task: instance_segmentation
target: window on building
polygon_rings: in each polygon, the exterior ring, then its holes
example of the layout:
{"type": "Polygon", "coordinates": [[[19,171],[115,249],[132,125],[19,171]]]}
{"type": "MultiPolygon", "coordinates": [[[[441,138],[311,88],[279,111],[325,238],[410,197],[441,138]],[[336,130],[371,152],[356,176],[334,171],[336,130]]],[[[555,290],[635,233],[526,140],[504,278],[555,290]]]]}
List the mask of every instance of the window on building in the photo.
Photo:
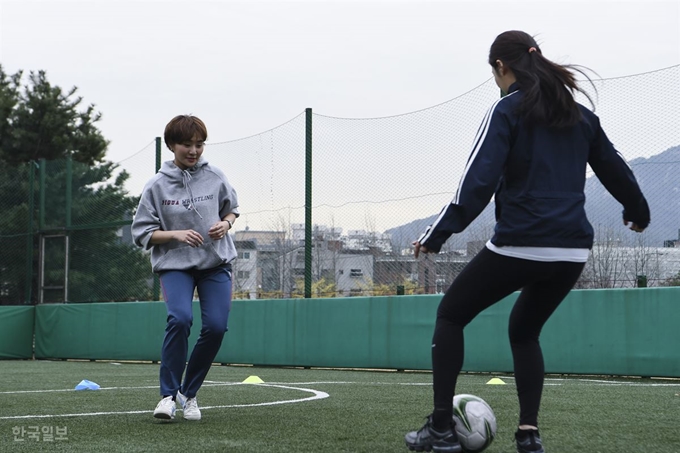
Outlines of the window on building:
{"type": "Polygon", "coordinates": [[[237,277],[240,279],[248,279],[249,277],[250,272],[248,271],[238,271],[237,273],[237,277]]]}
{"type": "Polygon", "coordinates": [[[354,278],[358,278],[363,276],[363,273],[361,269],[350,269],[350,277],[354,278]]]}
{"type": "Polygon", "coordinates": [[[292,275],[295,276],[304,276],[305,274],[305,269],[303,268],[293,268],[292,271],[292,275]]]}
{"type": "Polygon", "coordinates": [[[238,258],[241,259],[247,260],[250,259],[250,252],[238,252],[238,258]]]}

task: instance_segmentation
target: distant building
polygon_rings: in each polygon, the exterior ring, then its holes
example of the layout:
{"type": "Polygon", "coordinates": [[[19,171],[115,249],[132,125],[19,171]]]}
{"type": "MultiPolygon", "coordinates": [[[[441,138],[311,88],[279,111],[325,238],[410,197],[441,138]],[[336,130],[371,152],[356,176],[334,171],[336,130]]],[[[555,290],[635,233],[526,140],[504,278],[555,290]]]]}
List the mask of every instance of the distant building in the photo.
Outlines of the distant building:
{"type": "MultiPolygon", "coordinates": [[[[410,249],[401,254],[393,254],[390,235],[351,230],[344,234],[341,229],[314,224],[312,232],[311,272],[313,283],[324,279],[328,285],[334,285],[334,294],[326,294],[330,297],[372,294],[373,288],[380,287],[396,294],[397,287],[410,283],[416,285],[421,293],[443,293],[475,253],[485,244],[481,241],[468,244],[466,250],[443,251],[438,254],[428,254],[416,260],[410,249]]],[[[238,256],[234,264],[234,292],[249,298],[289,297],[300,294],[305,275],[305,261],[304,224],[293,224],[290,232],[242,230],[234,233],[238,256]]]]}
{"type": "MultiPolygon", "coordinates": [[[[271,297],[289,297],[300,292],[299,286],[304,279],[305,269],[305,229],[303,224],[292,224],[290,233],[279,231],[253,231],[248,229],[235,232],[234,236],[238,257],[234,263],[234,292],[242,297],[246,294],[248,298],[271,297]]],[[[324,279],[330,284],[334,284],[337,296],[349,296],[363,293],[371,289],[374,283],[374,262],[377,256],[383,255],[391,250],[389,235],[379,234],[369,234],[360,230],[353,230],[343,237],[341,229],[314,224],[312,231],[312,253],[311,270],[314,281],[324,279]]]]}
{"type": "Polygon", "coordinates": [[[338,254],[335,266],[335,278],[338,294],[340,296],[346,296],[359,295],[368,290],[374,284],[374,256],[369,253],[342,253],[338,254]]]}
{"type": "Polygon", "coordinates": [[[233,264],[232,273],[232,292],[238,295],[243,295],[247,298],[253,299],[257,298],[257,292],[262,286],[262,269],[258,265],[258,252],[255,240],[241,240],[239,241],[234,241],[237,252],[237,258],[233,264]]]}
{"type": "Polygon", "coordinates": [[[435,255],[431,254],[423,255],[416,260],[413,254],[403,255],[390,255],[382,256],[376,259],[374,275],[376,284],[384,285],[396,291],[396,287],[403,285],[407,282],[415,282],[421,293],[430,294],[440,294],[446,291],[453,280],[470,260],[471,256],[460,252],[443,252],[435,255]]]}
{"type": "Polygon", "coordinates": [[[285,232],[279,231],[265,231],[251,230],[247,228],[243,230],[239,230],[233,233],[234,241],[255,241],[262,246],[268,247],[283,243],[285,239],[285,232]]]}
{"type": "Polygon", "coordinates": [[[292,247],[286,240],[285,232],[278,231],[257,231],[246,229],[234,232],[234,240],[238,255],[233,264],[233,270],[234,278],[233,291],[239,295],[247,294],[247,297],[253,299],[260,298],[263,293],[267,297],[272,297],[281,291],[280,277],[281,273],[280,264],[280,256],[292,247]]]}
{"type": "MultiPolygon", "coordinates": [[[[438,254],[426,254],[415,260],[412,249],[406,249],[400,253],[393,253],[389,236],[360,230],[349,230],[345,235],[341,229],[314,224],[312,238],[311,275],[313,283],[325,278],[327,285],[334,285],[334,293],[327,297],[369,294],[376,288],[395,295],[399,286],[415,284],[418,292],[427,294],[444,293],[469,261],[485,246],[485,241],[469,241],[462,250],[443,250],[438,254]]],[[[288,233],[280,231],[239,231],[234,233],[239,257],[234,264],[234,291],[248,298],[300,296],[305,270],[304,224],[294,224],[288,233]]],[[[596,241],[579,284],[579,288],[636,287],[640,274],[652,286],[662,285],[680,273],[680,232],[679,239],[667,240],[663,247],[625,246],[619,237],[596,241]]]]}
{"type": "Polygon", "coordinates": [[[391,234],[371,233],[361,230],[349,230],[347,235],[340,237],[345,249],[356,250],[369,250],[374,249],[378,250],[383,254],[387,254],[392,252],[391,234]]]}
{"type": "Polygon", "coordinates": [[[663,247],[668,248],[679,248],[680,246],[680,230],[678,230],[678,239],[674,239],[664,240],[663,245],[663,247]]]}

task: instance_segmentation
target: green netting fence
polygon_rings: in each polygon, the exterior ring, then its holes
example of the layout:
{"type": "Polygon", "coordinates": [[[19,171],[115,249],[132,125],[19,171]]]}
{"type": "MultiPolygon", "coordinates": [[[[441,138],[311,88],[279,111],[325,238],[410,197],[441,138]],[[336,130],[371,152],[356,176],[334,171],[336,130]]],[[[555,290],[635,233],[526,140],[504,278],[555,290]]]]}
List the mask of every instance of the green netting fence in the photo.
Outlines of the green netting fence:
{"type": "MultiPolygon", "coordinates": [[[[238,193],[242,214],[232,231],[240,254],[234,265],[234,293],[236,298],[315,297],[435,293],[442,292],[491,235],[493,228],[493,202],[464,233],[451,237],[439,255],[414,260],[411,244],[453,196],[469,155],[471,144],[484,113],[500,94],[492,79],[455,98],[423,110],[380,118],[337,118],[305,110],[280,126],[243,139],[209,143],[203,157],[223,170],[238,193]]],[[[135,154],[119,162],[89,167],[71,161],[39,161],[2,173],[0,204],[0,304],[158,300],[158,284],[151,272],[147,254],[132,245],[129,226],[143,184],[155,173],[160,163],[173,157],[157,137],[135,154]]],[[[586,185],[586,211],[596,231],[596,243],[578,288],[608,288],[680,285],[680,88],[680,64],[657,71],[617,78],[594,80],[596,91],[587,86],[608,136],[634,170],[651,205],[652,224],[641,236],[622,227],[621,208],[591,173],[586,185]]],[[[208,124],[210,139],[222,136],[219,125],[208,124]]]]}

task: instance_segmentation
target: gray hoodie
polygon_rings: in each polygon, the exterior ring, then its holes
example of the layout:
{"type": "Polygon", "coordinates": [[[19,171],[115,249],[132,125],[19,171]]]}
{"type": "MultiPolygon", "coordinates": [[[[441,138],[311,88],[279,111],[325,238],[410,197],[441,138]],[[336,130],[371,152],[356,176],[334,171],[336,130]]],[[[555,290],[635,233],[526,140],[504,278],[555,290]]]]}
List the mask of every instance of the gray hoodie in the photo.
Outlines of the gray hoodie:
{"type": "Polygon", "coordinates": [[[229,234],[218,240],[212,240],[208,235],[209,228],[230,213],[239,216],[237,194],[222,171],[211,166],[201,158],[194,167],[183,171],[171,161],[164,162],[158,173],[148,181],[143,191],[132,225],[132,234],[135,244],[147,250],[151,249],[151,262],[153,272],[172,270],[207,269],[231,262],[237,255],[232,238],[229,234]],[[174,241],[163,244],[153,245],[149,243],[154,230],[166,231],[192,229],[200,233],[204,240],[203,245],[196,247],[174,241]]]}

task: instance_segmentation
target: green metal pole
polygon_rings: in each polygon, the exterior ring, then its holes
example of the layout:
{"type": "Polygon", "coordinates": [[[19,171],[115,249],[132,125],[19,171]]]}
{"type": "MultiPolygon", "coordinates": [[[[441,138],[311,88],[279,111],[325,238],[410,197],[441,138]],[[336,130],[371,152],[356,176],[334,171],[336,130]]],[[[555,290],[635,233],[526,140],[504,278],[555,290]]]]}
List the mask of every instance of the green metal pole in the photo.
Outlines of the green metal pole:
{"type": "Polygon", "coordinates": [[[307,107],[306,112],[306,137],[305,148],[306,152],[305,159],[305,262],[304,285],[305,298],[312,298],[312,278],[312,109],[307,107]]]}
{"type": "Polygon", "coordinates": [[[156,154],[155,171],[157,172],[160,170],[161,166],[161,152],[162,148],[161,143],[161,137],[156,137],[155,141],[156,147],[156,154]]]}
{"type": "Polygon", "coordinates": [[[65,203],[66,215],[65,219],[66,225],[65,225],[67,230],[71,227],[72,219],[72,182],[73,174],[72,157],[69,155],[66,160],[66,186],[65,203]]]}
{"type": "Polygon", "coordinates": [[[45,196],[46,174],[46,161],[44,158],[39,160],[39,230],[42,231],[45,229],[45,196]]]}
{"type": "Polygon", "coordinates": [[[38,303],[42,303],[44,294],[42,286],[43,284],[42,278],[44,267],[44,259],[42,256],[44,249],[42,241],[42,236],[46,228],[45,215],[46,191],[46,159],[39,159],[39,206],[38,219],[39,225],[38,232],[38,238],[40,262],[38,264],[40,270],[38,275],[40,276],[38,286],[39,293],[38,294],[38,303]]]}
{"type": "MultiPolygon", "coordinates": [[[[161,142],[161,137],[156,137],[155,141],[156,147],[155,151],[156,155],[155,164],[155,172],[157,173],[161,166],[161,149],[162,151],[161,142]]],[[[153,288],[153,300],[156,301],[160,300],[160,282],[158,274],[154,273],[153,288]]]]}
{"type": "Polygon", "coordinates": [[[72,218],[72,191],[73,165],[72,156],[68,155],[66,159],[66,178],[65,211],[66,209],[65,218],[65,262],[64,295],[64,303],[68,303],[69,286],[70,256],[70,241],[72,218]]]}
{"type": "Polygon", "coordinates": [[[34,186],[35,174],[34,167],[37,162],[32,161],[28,163],[29,171],[28,198],[28,231],[26,247],[27,247],[26,271],[25,276],[26,280],[25,289],[25,304],[31,304],[32,294],[33,258],[33,219],[35,206],[34,205],[34,186]]]}

